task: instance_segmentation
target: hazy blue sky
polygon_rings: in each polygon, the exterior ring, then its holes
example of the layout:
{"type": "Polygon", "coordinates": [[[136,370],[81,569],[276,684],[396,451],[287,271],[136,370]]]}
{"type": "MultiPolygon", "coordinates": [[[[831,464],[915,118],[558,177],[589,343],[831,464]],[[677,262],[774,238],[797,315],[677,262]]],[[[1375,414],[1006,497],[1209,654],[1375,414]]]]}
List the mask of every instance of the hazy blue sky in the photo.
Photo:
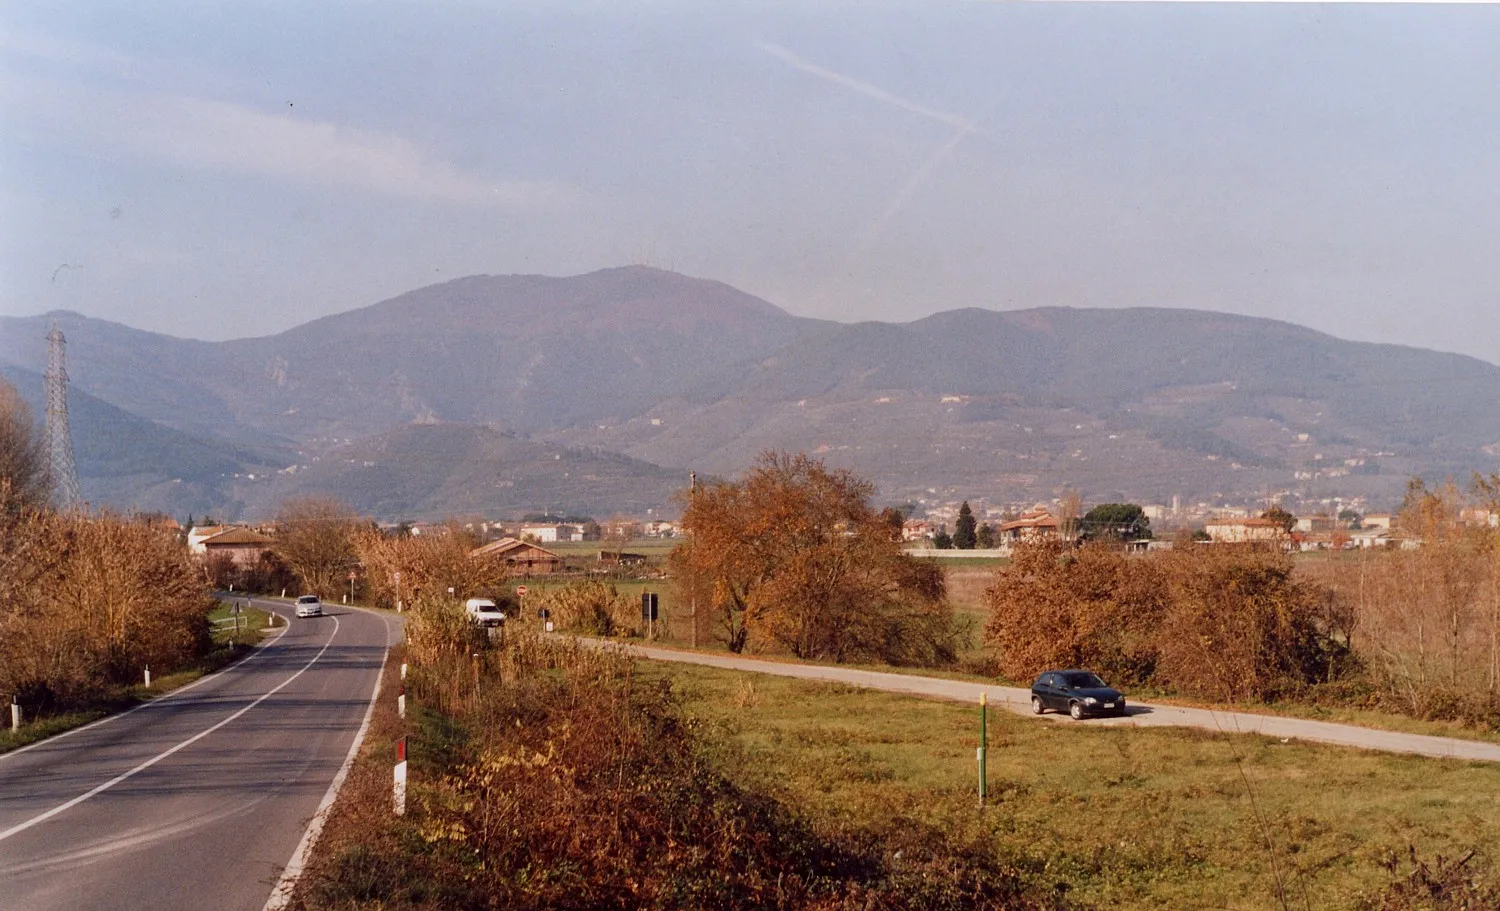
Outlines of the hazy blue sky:
{"type": "Polygon", "coordinates": [[[956,307],[1164,305],[1226,310],[1293,321],[1345,337],[1437,347],[1500,362],[1500,8],[1435,6],[937,3],[900,4],[470,3],[7,4],[0,18],[0,314],[31,314],[59,307],[199,339],[265,334],[444,279],[481,272],[571,274],[635,261],[725,281],[805,316],[901,321],[956,307]]]}

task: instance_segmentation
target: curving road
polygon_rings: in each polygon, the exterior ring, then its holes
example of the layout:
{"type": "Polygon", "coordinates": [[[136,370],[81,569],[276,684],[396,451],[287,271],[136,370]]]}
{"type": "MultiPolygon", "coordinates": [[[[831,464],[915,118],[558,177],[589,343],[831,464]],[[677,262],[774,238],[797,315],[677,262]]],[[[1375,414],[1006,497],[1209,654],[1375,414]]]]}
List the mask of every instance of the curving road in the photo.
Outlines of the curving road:
{"type": "MultiPolygon", "coordinates": [[[[239,663],[141,707],[0,756],[0,906],[35,911],[51,909],[264,909],[290,860],[300,854],[309,823],[329,797],[363,731],[388,647],[399,631],[392,617],[330,605],[324,618],[296,620],[239,663]]],[[[256,604],[288,617],[288,605],[258,600],[256,604]]]]}
{"type": "MultiPolygon", "coordinates": [[[[1089,725],[1158,726],[1185,726],[1229,733],[1256,734],[1389,752],[1500,763],[1500,743],[1392,732],[1350,725],[1278,716],[1141,703],[1133,703],[1125,718],[1098,718],[1082,722],[1089,725]]],[[[788,663],[736,656],[709,654],[643,646],[621,645],[628,653],[655,660],[690,663],[737,670],[841,683],[931,698],[976,703],[986,693],[990,702],[1014,711],[1031,714],[1029,689],[829,666],[788,663]]],[[[1065,716],[1049,714],[1042,717],[1076,724],[1065,716]]]]}

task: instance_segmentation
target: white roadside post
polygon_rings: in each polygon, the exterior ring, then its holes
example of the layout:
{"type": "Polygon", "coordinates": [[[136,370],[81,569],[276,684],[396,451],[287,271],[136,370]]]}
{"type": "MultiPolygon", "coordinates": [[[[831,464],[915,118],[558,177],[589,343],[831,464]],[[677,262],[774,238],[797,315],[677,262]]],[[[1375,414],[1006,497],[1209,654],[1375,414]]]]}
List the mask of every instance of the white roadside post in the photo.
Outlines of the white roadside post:
{"type": "Polygon", "coordinates": [[[400,673],[400,677],[402,681],[407,680],[408,664],[404,661],[401,666],[400,673]]]}
{"type": "Polygon", "coordinates": [[[394,811],[397,816],[404,815],[406,806],[407,764],[407,755],[406,738],[402,737],[397,742],[397,762],[394,769],[394,811]]]}
{"type": "Polygon", "coordinates": [[[10,707],[11,711],[11,728],[13,732],[19,731],[21,724],[21,708],[18,702],[14,701],[14,697],[12,697],[12,702],[10,707]]]}
{"type": "Polygon", "coordinates": [[[402,685],[398,691],[397,705],[398,711],[398,717],[404,718],[406,713],[406,697],[404,685],[402,685]]]}
{"type": "Polygon", "coordinates": [[[145,687],[150,688],[151,684],[151,673],[148,665],[144,670],[144,679],[145,687]]]}

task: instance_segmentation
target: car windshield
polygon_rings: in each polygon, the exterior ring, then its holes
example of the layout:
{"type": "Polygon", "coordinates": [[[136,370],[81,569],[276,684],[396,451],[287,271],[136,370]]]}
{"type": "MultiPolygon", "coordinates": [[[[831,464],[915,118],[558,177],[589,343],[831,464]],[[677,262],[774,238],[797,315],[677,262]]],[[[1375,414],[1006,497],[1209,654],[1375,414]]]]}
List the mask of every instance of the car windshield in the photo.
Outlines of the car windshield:
{"type": "Polygon", "coordinates": [[[1097,676],[1091,673],[1083,672],[1062,675],[1067,686],[1080,689],[1089,688],[1103,688],[1107,685],[1097,676]]]}
{"type": "Polygon", "coordinates": [[[310,596],[302,596],[297,600],[302,604],[308,604],[317,603],[318,601],[317,597],[309,595],[310,596]]]}

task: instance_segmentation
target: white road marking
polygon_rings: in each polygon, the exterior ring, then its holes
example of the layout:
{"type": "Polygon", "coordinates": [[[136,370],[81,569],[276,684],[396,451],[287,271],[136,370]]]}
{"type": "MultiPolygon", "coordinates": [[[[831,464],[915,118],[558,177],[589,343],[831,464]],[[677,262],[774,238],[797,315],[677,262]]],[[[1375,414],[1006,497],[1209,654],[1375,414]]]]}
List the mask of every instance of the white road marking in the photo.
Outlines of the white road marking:
{"type": "Polygon", "coordinates": [[[30,744],[0,754],[0,762],[15,756],[106,724],[142,710],[158,706],[211,680],[223,679],[221,675],[227,671],[239,668],[263,654],[263,647],[272,644],[280,639],[289,627],[289,623],[280,628],[276,635],[267,640],[263,640],[252,654],[218,671],[205,675],[197,680],[155,698],[150,701],[116,714],[112,714],[88,724],[59,733],[30,744]]]}
{"type": "Polygon", "coordinates": [[[314,657],[297,672],[240,710],[203,731],[81,795],[39,815],[0,832],[0,842],[7,839],[90,799],[139,773],[198,741],[240,717],[294,681],[314,665],[331,645],[338,632],[339,620],[334,616],[334,629],[329,639],[314,657]]]}
{"type": "Polygon", "coordinates": [[[280,911],[287,907],[308,859],[320,835],[328,814],[366,736],[378,697],[392,637],[389,617],[383,617],[387,635],[386,649],[363,720],[346,757],[310,821],[305,832],[262,911],[280,911]]]}

